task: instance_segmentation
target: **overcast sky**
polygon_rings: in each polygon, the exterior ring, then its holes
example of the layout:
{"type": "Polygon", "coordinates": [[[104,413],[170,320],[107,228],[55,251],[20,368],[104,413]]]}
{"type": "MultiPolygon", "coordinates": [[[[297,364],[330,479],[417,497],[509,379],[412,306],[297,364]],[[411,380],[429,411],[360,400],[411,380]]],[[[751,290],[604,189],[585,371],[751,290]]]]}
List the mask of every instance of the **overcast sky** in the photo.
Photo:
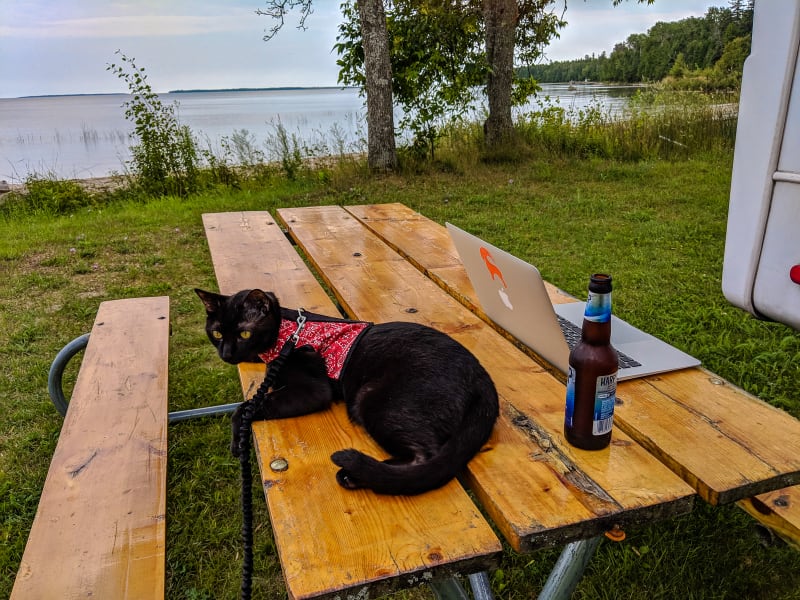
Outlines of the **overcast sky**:
{"type": "MultiPolygon", "coordinates": [[[[145,69],[153,91],[162,92],[174,89],[217,89],[221,88],[337,85],[336,53],[332,51],[340,21],[339,0],[314,0],[314,13],[307,21],[307,31],[296,30],[296,18],[288,21],[278,36],[266,44],[262,39],[272,20],[254,13],[266,4],[257,0],[0,0],[0,97],[58,94],[127,92],[126,86],[107,70],[118,48],[145,69]]],[[[645,33],[654,23],[704,15],[710,6],[728,6],[727,0],[658,0],[650,7],[631,0],[612,8],[612,0],[568,0],[567,26],[546,51],[550,60],[573,59],[610,50],[633,33],[645,33]]]]}

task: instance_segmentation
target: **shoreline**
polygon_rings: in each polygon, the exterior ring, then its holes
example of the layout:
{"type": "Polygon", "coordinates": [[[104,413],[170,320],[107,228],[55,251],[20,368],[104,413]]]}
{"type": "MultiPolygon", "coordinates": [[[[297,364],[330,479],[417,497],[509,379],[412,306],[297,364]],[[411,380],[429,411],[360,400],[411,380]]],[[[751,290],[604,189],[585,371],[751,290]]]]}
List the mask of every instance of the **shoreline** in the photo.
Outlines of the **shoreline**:
{"type": "MultiPolygon", "coordinates": [[[[125,185],[132,176],[121,174],[82,178],[53,178],[54,181],[67,182],[75,182],[90,193],[104,193],[114,191],[125,185]]],[[[342,160],[366,160],[367,154],[363,152],[355,152],[340,155],[310,156],[303,159],[303,167],[312,170],[334,166],[342,160]]],[[[11,192],[25,193],[27,185],[23,182],[9,182],[5,180],[0,180],[0,198],[11,192]]],[[[263,163],[264,166],[274,166],[279,169],[281,164],[277,161],[269,163],[263,163]]],[[[233,165],[235,169],[246,168],[233,165]]]]}
{"type": "MultiPolygon", "coordinates": [[[[62,179],[58,178],[53,180],[68,182],[74,182],[78,184],[86,190],[92,193],[102,193],[112,191],[124,185],[127,176],[123,175],[112,175],[106,176],[83,178],[68,178],[62,179]]],[[[13,192],[22,193],[26,191],[26,183],[7,182],[6,180],[0,180],[0,198],[7,193],[13,192]]]]}

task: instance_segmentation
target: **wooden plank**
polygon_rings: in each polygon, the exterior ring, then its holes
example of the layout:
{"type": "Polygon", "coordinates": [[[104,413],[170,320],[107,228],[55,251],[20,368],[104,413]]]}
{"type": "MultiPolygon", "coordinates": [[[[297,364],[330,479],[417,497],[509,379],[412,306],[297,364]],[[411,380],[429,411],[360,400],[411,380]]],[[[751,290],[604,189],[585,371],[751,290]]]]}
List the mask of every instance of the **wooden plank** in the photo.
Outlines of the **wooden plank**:
{"type": "MultiPolygon", "coordinates": [[[[615,411],[615,424],[650,451],[693,486],[704,499],[713,504],[736,501],[779,487],[800,482],[800,421],[749,395],[705,369],[694,368],[620,383],[618,393],[623,403],[615,411]]],[[[465,284],[466,276],[448,234],[443,227],[400,204],[347,207],[348,211],[392,245],[401,248],[401,252],[441,280],[440,285],[459,298],[468,297],[472,303],[478,302],[471,287],[465,284]],[[415,231],[413,244],[406,241],[408,229],[415,231]],[[427,237],[436,242],[426,246],[423,241],[427,237]]],[[[569,299],[552,287],[549,291],[554,303],[569,299]]]]}
{"type": "MultiPolygon", "coordinates": [[[[532,350],[490,319],[483,311],[476,294],[446,229],[426,217],[399,203],[344,207],[347,211],[358,219],[388,245],[476,315],[486,322],[558,379],[565,381],[565,376],[532,350]]],[[[553,303],[572,302],[577,300],[546,281],[545,286],[553,303]]]]}
{"type": "Polygon", "coordinates": [[[800,423],[788,414],[757,399],[702,368],[693,368],[626,382],[618,387],[622,403],[619,407],[619,425],[693,485],[704,499],[713,504],[724,504],[800,482],[800,423]]]}
{"type": "MultiPolygon", "coordinates": [[[[342,405],[331,410],[294,419],[254,422],[253,430],[272,526],[290,598],[334,597],[346,590],[359,591],[368,586],[370,596],[393,589],[416,585],[429,579],[455,573],[470,573],[496,566],[502,545],[461,487],[455,481],[439,490],[416,497],[383,497],[364,490],[348,491],[338,486],[330,453],[345,447],[355,447],[376,455],[381,453],[366,433],[349,422],[342,405]],[[289,461],[288,471],[274,473],[268,466],[277,457],[289,461]]],[[[228,293],[253,286],[275,291],[284,305],[336,316],[339,312],[268,213],[256,212],[239,214],[226,213],[202,215],[221,292],[228,293]]],[[[244,395],[249,398],[264,378],[264,365],[243,363],[239,369],[244,395]]]]}
{"type": "Polygon", "coordinates": [[[41,498],[12,593],[13,599],[52,598],[107,598],[146,599],[163,598],[165,577],[165,516],[166,502],[169,299],[162,297],[109,301],[100,305],[42,493],[41,498]]]}
{"type": "MultiPolygon", "coordinates": [[[[400,203],[388,203],[373,205],[349,206],[344,208],[378,235],[386,243],[474,312],[484,317],[480,304],[447,230],[428,218],[400,203]]],[[[553,303],[574,302],[576,299],[548,282],[544,282],[553,303]]]]}
{"type": "Polygon", "coordinates": [[[642,522],[690,511],[693,498],[692,489],[621,432],[610,449],[599,452],[583,452],[568,446],[562,436],[564,387],[385,244],[342,209],[335,207],[280,209],[279,216],[350,315],[371,321],[410,320],[430,325],[451,335],[472,351],[492,375],[501,397],[502,416],[490,441],[491,450],[482,452],[469,464],[468,483],[512,546],[522,551],[595,535],[618,524],[642,522]]]}
{"type": "Polygon", "coordinates": [[[795,549],[800,550],[800,486],[794,486],[759,495],[755,497],[740,501],[738,505],[773,531],[795,549]]]}

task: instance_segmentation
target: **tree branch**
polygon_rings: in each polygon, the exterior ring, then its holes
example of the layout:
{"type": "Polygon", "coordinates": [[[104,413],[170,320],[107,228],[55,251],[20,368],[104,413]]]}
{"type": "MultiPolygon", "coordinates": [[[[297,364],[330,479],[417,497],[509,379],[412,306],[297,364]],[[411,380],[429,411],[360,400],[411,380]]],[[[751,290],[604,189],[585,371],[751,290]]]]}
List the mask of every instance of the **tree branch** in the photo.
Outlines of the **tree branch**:
{"type": "Polygon", "coordinates": [[[277,22],[265,32],[264,41],[269,41],[278,33],[285,23],[285,16],[296,7],[300,7],[300,19],[297,29],[306,30],[305,22],[308,16],[313,12],[312,7],[312,0],[268,0],[265,9],[256,9],[256,14],[270,17],[277,22]]]}

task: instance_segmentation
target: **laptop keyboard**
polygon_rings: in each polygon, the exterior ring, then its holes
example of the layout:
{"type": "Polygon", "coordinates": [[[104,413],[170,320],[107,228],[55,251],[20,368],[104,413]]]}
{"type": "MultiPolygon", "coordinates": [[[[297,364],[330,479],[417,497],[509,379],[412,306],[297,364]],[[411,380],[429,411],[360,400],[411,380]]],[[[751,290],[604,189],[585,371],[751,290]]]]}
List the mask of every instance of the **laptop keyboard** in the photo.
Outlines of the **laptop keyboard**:
{"type": "MultiPolygon", "coordinates": [[[[556,315],[565,338],[570,349],[571,349],[581,340],[581,328],[560,316],[556,315]]],[[[619,368],[621,369],[641,366],[641,363],[629,356],[617,350],[619,358],[619,368]]]]}

